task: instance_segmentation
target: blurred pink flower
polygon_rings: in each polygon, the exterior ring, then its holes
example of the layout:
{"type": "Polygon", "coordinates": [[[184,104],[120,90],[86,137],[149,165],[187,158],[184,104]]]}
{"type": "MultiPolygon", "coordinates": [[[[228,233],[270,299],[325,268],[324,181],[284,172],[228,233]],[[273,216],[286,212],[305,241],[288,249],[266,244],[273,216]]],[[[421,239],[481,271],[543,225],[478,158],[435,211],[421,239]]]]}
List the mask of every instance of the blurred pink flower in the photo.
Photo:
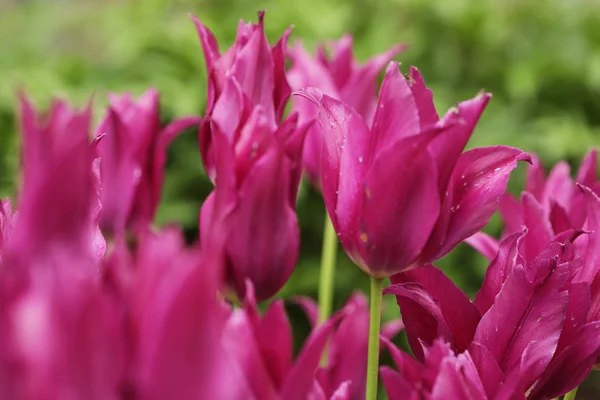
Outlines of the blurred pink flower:
{"type": "MultiPolygon", "coordinates": [[[[352,47],[353,43],[351,35],[345,35],[339,40],[330,44],[331,56],[328,57],[322,45],[317,48],[317,57],[313,58],[299,40],[289,51],[292,61],[292,67],[286,75],[294,92],[308,86],[317,88],[324,94],[342,101],[355,109],[358,114],[362,116],[367,125],[371,125],[377,102],[377,78],[386,64],[407,47],[406,45],[397,45],[361,65],[355,60],[352,47]]],[[[323,140],[321,130],[318,124],[313,124],[307,135],[303,156],[304,167],[308,178],[315,186],[320,187],[320,172],[322,145],[323,140]]],[[[301,123],[314,121],[319,111],[309,103],[296,97],[292,99],[293,105],[292,110],[298,113],[301,123]]]]}

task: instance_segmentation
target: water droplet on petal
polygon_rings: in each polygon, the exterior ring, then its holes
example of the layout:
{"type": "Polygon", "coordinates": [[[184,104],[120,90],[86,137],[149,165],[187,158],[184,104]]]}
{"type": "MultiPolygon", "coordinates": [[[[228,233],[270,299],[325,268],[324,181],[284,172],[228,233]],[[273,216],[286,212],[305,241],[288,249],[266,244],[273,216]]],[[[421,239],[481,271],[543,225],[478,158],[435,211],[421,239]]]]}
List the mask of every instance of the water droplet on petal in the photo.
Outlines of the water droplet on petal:
{"type": "Polygon", "coordinates": [[[497,168],[496,169],[495,167],[494,172],[497,172],[501,170],[501,168],[499,167],[497,168]]]}

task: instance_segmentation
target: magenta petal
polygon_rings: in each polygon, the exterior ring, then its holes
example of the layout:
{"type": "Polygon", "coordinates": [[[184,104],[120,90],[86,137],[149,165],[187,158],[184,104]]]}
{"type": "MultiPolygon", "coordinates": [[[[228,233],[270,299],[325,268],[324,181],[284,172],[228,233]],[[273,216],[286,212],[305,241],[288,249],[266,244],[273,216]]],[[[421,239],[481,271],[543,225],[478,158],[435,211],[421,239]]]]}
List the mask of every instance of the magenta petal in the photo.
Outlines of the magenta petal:
{"type": "Polygon", "coordinates": [[[402,313],[405,327],[411,347],[417,358],[422,358],[421,342],[430,347],[441,334],[452,345],[455,351],[462,352],[468,348],[472,340],[479,321],[481,317],[477,309],[469,299],[442,271],[431,265],[427,265],[410,271],[392,276],[391,280],[395,285],[385,289],[384,294],[395,294],[402,313]]]}
{"type": "Polygon", "coordinates": [[[142,397],[163,398],[174,396],[179,399],[194,399],[208,395],[212,398],[219,398],[223,393],[221,389],[231,385],[231,382],[221,380],[224,372],[218,362],[218,342],[222,313],[217,303],[215,281],[204,271],[211,271],[212,265],[196,265],[197,254],[186,259],[174,261],[178,268],[172,268],[164,274],[147,306],[153,312],[144,314],[142,328],[143,335],[139,343],[140,361],[140,381],[142,389],[142,397]]]}
{"type": "Polygon", "coordinates": [[[600,198],[588,188],[583,186],[579,186],[583,191],[587,201],[587,229],[594,231],[589,235],[586,253],[584,259],[584,266],[576,278],[577,281],[587,282],[591,282],[598,273],[600,266],[600,198]]]}
{"type": "MultiPolygon", "coordinates": [[[[253,32],[245,46],[237,53],[232,66],[231,74],[238,80],[243,91],[248,97],[254,105],[261,105],[265,110],[270,121],[275,122],[275,111],[273,102],[273,98],[275,91],[275,81],[274,62],[270,47],[264,32],[263,18],[260,18],[258,26],[253,32]]],[[[282,71],[278,71],[278,78],[281,78],[282,71]]],[[[279,96],[285,93],[278,93],[279,96]]]]}
{"type": "Polygon", "coordinates": [[[507,234],[518,233],[522,232],[524,228],[523,215],[523,205],[511,194],[507,192],[499,198],[499,212],[504,224],[504,233],[507,234]]]}
{"type": "MultiPolygon", "coordinates": [[[[349,78],[342,86],[338,86],[340,90],[341,99],[345,101],[360,114],[368,125],[371,125],[376,108],[376,96],[378,77],[382,69],[399,53],[404,50],[407,46],[403,45],[395,45],[387,51],[374,57],[368,61],[358,69],[354,68],[349,78]]],[[[336,72],[332,71],[333,75],[336,72]]]]}
{"type": "Polygon", "coordinates": [[[445,240],[438,252],[432,259],[436,259],[446,254],[463,240],[482,229],[497,208],[497,202],[499,198],[505,191],[510,173],[516,168],[518,161],[529,160],[529,156],[525,153],[518,149],[504,146],[495,146],[497,147],[477,148],[466,152],[461,155],[454,169],[448,189],[451,193],[452,205],[450,209],[442,211],[451,213],[445,240]]]}
{"type": "Polygon", "coordinates": [[[570,206],[570,199],[574,188],[572,180],[570,176],[570,168],[569,164],[563,161],[556,164],[552,170],[551,170],[546,182],[545,189],[543,195],[544,202],[543,204],[545,208],[549,208],[549,204],[550,200],[554,200],[564,208],[569,210],[570,206]]]}
{"type": "Polygon", "coordinates": [[[438,218],[440,207],[435,168],[431,158],[426,150],[426,146],[443,130],[436,128],[428,132],[406,138],[378,155],[366,176],[362,203],[362,221],[357,221],[351,233],[354,237],[353,249],[349,250],[345,242],[348,253],[358,259],[357,265],[366,265],[370,273],[376,276],[388,276],[408,268],[415,260],[425,245],[438,218]]]}
{"type": "Polygon", "coordinates": [[[216,61],[219,59],[220,55],[216,38],[214,36],[210,30],[205,26],[204,26],[198,18],[192,15],[190,16],[194,23],[201,41],[202,46],[208,74],[209,74],[213,67],[216,61]]]}
{"type": "MultiPolygon", "coordinates": [[[[482,318],[475,334],[474,340],[490,350],[498,362],[503,371],[508,374],[515,368],[525,367],[529,369],[523,379],[533,379],[541,373],[551,361],[561,333],[568,303],[568,295],[566,291],[559,291],[560,286],[564,285],[564,280],[560,274],[551,274],[544,283],[536,287],[527,279],[525,271],[521,266],[517,266],[505,282],[494,303],[482,318]],[[535,343],[536,351],[525,351],[531,343],[535,343]]],[[[530,386],[534,381],[526,381],[530,386]]]]}
{"type": "Polygon", "coordinates": [[[527,173],[525,189],[526,191],[531,193],[538,201],[542,201],[546,180],[544,169],[542,164],[537,155],[531,153],[531,165],[527,165],[527,173]]]}
{"type": "MultiPolygon", "coordinates": [[[[436,163],[438,170],[438,180],[440,193],[444,193],[447,188],[456,164],[463,157],[462,153],[491,97],[490,93],[482,93],[472,99],[459,103],[456,108],[451,109],[442,119],[441,124],[446,126],[451,125],[445,135],[441,136],[431,144],[430,150],[433,159],[436,163]],[[455,120],[460,120],[461,123],[453,124],[455,120]]],[[[461,174],[466,175],[465,170],[461,174]]],[[[469,178],[475,180],[477,177],[469,178]]],[[[470,162],[477,162],[473,160],[470,162]]]]}
{"type": "Polygon", "coordinates": [[[276,300],[269,308],[262,318],[260,324],[255,331],[255,336],[258,342],[262,356],[265,361],[266,367],[276,388],[280,388],[283,384],[286,375],[291,367],[292,347],[292,334],[290,325],[285,312],[284,304],[282,300],[276,300]]]}
{"type": "Polygon", "coordinates": [[[589,374],[596,359],[600,354],[600,322],[593,322],[583,326],[578,333],[576,338],[571,345],[564,349],[552,362],[548,368],[541,377],[528,399],[542,399],[557,398],[565,394],[579,385],[589,374]]]}
{"type": "Polygon", "coordinates": [[[393,320],[382,324],[381,329],[381,336],[386,339],[391,340],[399,333],[405,329],[404,323],[400,320],[393,320]]]}
{"type": "Polygon", "coordinates": [[[274,80],[273,103],[275,107],[275,115],[276,121],[280,121],[284,114],[286,105],[292,91],[287,79],[285,70],[286,60],[286,53],[289,37],[293,28],[289,27],[283,34],[272,50],[274,80]]]}
{"type": "Polygon", "coordinates": [[[224,355],[228,356],[230,365],[227,365],[228,369],[235,372],[225,371],[222,372],[223,376],[230,376],[232,382],[229,384],[236,388],[245,389],[243,398],[263,398],[269,400],[274,400],[278,399],[277,390],[274,386],[266,366],[261,357],[261,353],[252,328],[252,324],[248,315],[241,310],[234,310],[230,316],[225,327],[222,331],[221,341],[224,355]],[[252,395],[246,394],[248,390],[252,395]]]}
{"type": "Polygon", "coordinates": [[[315,371],[318,366],[325,345],[333,330],[339,318],[339,314],[329,319],[321,325],[314,329],[306,341],[301,351],[297,357],[294,365],[287,375],[284,383],[280,391],[280,398],[292,400],[304,400],[311,388],[314,378],[315,371]]]}
{"type": "Polygon", "coordinates": [[[475,367],[470,360],[466,361],[464,355],[458,355],[459,360],[462,358],[461,362],[448,357],[441,362],[440,368],[429,398],[432,400],[461,399],[486,400],[487,398],[475,367]]]}
{"type": "Polygon", "coordinates": [[[491,261],[495,258],[499,250],[499,241],[495,238],[483,232],[478,232],[466,239],[465,238],[465,242],[475,249],[487,259],[491,261]]]}
{"type": "Polygon", "coordinates": [[[409,86],[411,90],[418,110],[420,125],[420,129],[424,130],[434,125],[440,120],[433,101],[433,93],[430,89],[426,87],[423,77],[416,67],[411,67],[409,75],[409,86]]]}
{"type": "Polygon", "coordinates": [[[386,391],[389,400],[418,400],[419,396],[407,380],[403,376],[403,375],[386,366],[380,367],[380,373],[381,379],[386,391]]]}
{"type": "Polygon", "coordinates": [[[493,398],[498,392],[498,390],[505,378],[504,374],[498,364],[492,353],[484,346],[476,342],[472,342],[469,351],[474,364],[478,370],[481,381],[486,393],[489,398],[493,398]]]}
{"type": "Polygon", "coordinates": [[[526,261],[530,261],[540,254],[550,242],[554,236],[554,233],[542,206],[532,195],[527,192],[523,192],[522,196],[523,212],[523,218],[524,224],[527,229],[520,249],[523,257],[526,261]]]}
{"type": "Polygon", "coordinates": [[[474,302],[481,314],[484,315],[494,303],[494,300],[501,289],[505,281],[510,275],[517,264],[518,250],[518,241],[523,235],[518,233],[509,236],[500,243],[497,254],[487,269],[485,277],[481,287],[477,293],[474,302]]]}
{"type": "Polygon", "coordinates": [[[590,308],[591,301],[590,284],[583,282],[579,283],[570,283],[567,287],[569,295],[569,301],[564,325],[556,351],[557,355],[566,347],[572,343],[576,338],[579,330],[587,321],[588,312],[590,308]]]}
{"type": "Polygon", "coordinates": [[[307,98],[320,107],[319,118],[322,127],[323,143],[321,174],[322,190],[327,209],[342,243],[347,242],[349,238],[360,233],[349,230],[347,226],[356,222],[359,205],[356,199],[360,199],[364,190],[363,181],[369,161],[367,152],[370,135],[368,130],[360,116],[343,102],[334,99],[314,89],[297,91],[297,94],[307,98]]]}
{"type": "Polygon", "coordinates": [[[390,62],[386,70],[385,77],[381,86],[379,98],[371,130],[371,158],[377,157],[380,152],[388,148],[396,143],[400,140],[420,133],[419,116],[418,111],[413,94],[406,79],[399,70],[399,66],[397,62],[390,62]]]}
{"type": "Polygon", "coordinates": [[[576,178],[576,183],[586,186],[590,186],[594,185],[597,181],[598,157],[598,153],[596,148],[593,148],[587,153],[582,162],[578,171],[576,178]]]}
{"type": "Polygon", "coordinates": [[[227,251],[229,259],[230,271],[229,280],[239,293],[243,294],[245,290],[245,279],[250,279],[256,290],[258,301],[266,300],[275,294],[285,283],[293,271],[297,260],[299,249],[299,229],[296,215],[288,202],[289,164],[278,148],[274,145],[263,157],[256,161],[239,190],[237,207],[232,215],[234,223],[227,239],[227,251]],[[279,243],[274,248],[273,243],[279,243]]]}

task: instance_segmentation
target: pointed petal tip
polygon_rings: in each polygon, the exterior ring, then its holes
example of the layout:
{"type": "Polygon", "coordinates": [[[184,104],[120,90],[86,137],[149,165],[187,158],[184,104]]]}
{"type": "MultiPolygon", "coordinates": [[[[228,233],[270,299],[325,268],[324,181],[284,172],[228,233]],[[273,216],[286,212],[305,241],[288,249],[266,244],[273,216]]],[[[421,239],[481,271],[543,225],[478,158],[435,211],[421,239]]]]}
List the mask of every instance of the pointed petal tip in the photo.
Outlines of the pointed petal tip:
{"type": "Polygon", "coordinates": [[[400,73],[400,62],[393,60],[387,64],[385,75],[387,76],[389,74],[400,73]]]}

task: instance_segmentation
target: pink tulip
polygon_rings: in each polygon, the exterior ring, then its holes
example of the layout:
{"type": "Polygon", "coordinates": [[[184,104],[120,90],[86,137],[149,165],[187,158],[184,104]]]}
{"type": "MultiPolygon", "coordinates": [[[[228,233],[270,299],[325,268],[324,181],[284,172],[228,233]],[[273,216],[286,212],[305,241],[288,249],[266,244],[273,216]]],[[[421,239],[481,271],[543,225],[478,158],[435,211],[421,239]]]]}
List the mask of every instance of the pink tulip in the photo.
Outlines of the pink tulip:
{"type": "MultiPolygon", "coordinates": [[[[347,399],[357,400],[364,399],[366,388],[366,375],[368,348],[369,309],[367,298],[360,293],[355,293],[348,300],[344,306],[342,311],[344,315],[340,323],[334,331],[329,342],[327,364],[317,371],[317,378],[326,398],[333,395],[344,383],[348,382],[347,399]]],[[[304,309],[314,330],[317,330],[318,312],[318,306],[312,299],[305,297],[298,297],[294,300],[304,309]]],[[[382,325],[381,334],[382,339],[390,340],[404,328],[401,320],[393,320],[382,325]]]]}
{"type": "MultiPolygon", "coordinates": [[[[526,261],[518,250],[518,243],[525,235],[515,233],[504,240],[496,257],[488,268],[484,282],[473,302],[438,269],[432,266],[426,266],[394,276],[391,281],[396,284],[385,291],[396,295],[402,314],[410,345],[417,358],[428,364],[429,346],[435,346],[435,340],[442,340],[456,354],[470,354],[477,365],[478,374],[486,388],[486,382],[493,383],[510,382],[510,390],[519,397],[526,395],[530,399],[559,397],[579,385],[589,372],[600,353],[599,321],[589,321],[590,299],[590,283],[578,281],[576,277],[583,261],[574,253],[572,243],[551,242],[533,261],[526,261]]],[[[500,390],[497,386],[492,390],[485,390],[489,399],[499,395],[500,390]]]]}
{"type": "Polygon", "coordinates": [[[519,160],[528,160],[529,156],[521,150],[504,146],[478,148],[461,153],[491,95],[483,94],[461,103],[439,120],[433,104],[431,91],[426,88],[419,72],[413,67],[407,80],[399,71],[397,63],[391,62],[387,69],[372,126],[368,126],[360,115],[349,106],[314,89],[300,90],[298,94],[307,98],[319,107],[319,118],[323,131],[324,144],[322,158],[321,181],[325,203],[335,229],[347,253],[357,265],[372,276],[383,277],[416,267],[444,256],[463,240],[483,228],[495,210],[497,199],[504,193],[509,175],[519,160]]]}
{"type": "Polygon", "coordinates": [[[150,89],[135,102],[129,93],[120,96],[111,95],[111,103],[105,118],[97,129],[96,136],[105,135],[96,146],[100,159],[101,194],[102,210],[100,221],[103,231],[112,235],[123,235],[127,229],[137,233],[147,228],[153,221],[161,196],[167,148],[173,139],[183,130],[200,124],[200,118],[188,117],[176,120],[162,128],[159,113],[159,93],[154,89],[150,89]]]}
{"type": "MultiPolygon", "coordinates": [[[[335,99],[339,99],[353,108],[363,118],[367,125],[371,124],[375,112],[377,101],[377,78],[384,66],[408,46],[398,45],[360,65],[354,58],[352,47],[352,39],[351,35],[345,35],[338,41],[330,45],[332,54],[328,57],[323,47],[319,47],[317,51],[317,57],[313,58],[306,50],[299,40],[289,52],[293,61],[292,68],[286,73],[293,91],[306,87],[316,87],[323,93],[335,99]]],[[[313,125],[307,135],[303,156],[304,167],[311,182],[314,186],[320,187],[320,177],[322,145],[323,140],[321,130],[318,125],[313,125]]],[[[308,122],[314,120],[319,112],[310,104],[300,98],[293,98],[293,111],[298,112],[301,122],[308,122]]]]}
{"type": "Polygon", "coordinates": [[[202,246],[206,246],[205,241],[217,233],[225,236],[226,281],[240,298],[245,297],[245,282],[248,278],[256,289],[257,298],[261,301],[272,297],[288,280],[296,264],[299,248],[299,228],[295,212],[296,196],[301,176],[300,160],[305,130],[297,128],[295,115],[291,117],[278,127],[272,125],[267,114],[262,106],[256,106],[250,111],[247,120],[241,124],[243,110],[230,105],[243,98],[243,92],[233,77],[227,81],[224,92],[215,106],[211,123],[211,127],[216,165],[216,187],[204,204],[201,211],[200,227],[202,246]],[[222,222],[214,225],[209,221],[219,215],[222,222]]]}
{"type": "MultiPolygon", "coordinates": [[[[285,53],[291,28],[287,30],[272,49],[269,45],[264,30],[264,10],[259,15],[259,24],[240,22],[235,42],[225,53],[221,54],[216,40],[212,32],[195,17],[192,17],[198,31],[203,48],[208,77],[208,95],[206,115],[199,131],[199,145],[206,172],[211,180],[215,180],[215,160],[211,119],[216,111],[217,104],[227,89],[228,82],[233,78],[240,87],[240,104],[232,105],[250,110],[255,106],[261,106],[265,123],[273,128],[281,121],[291,91],[285,75],[285,53]]],[[[226,106],[224,111],[236,111],[226,106]]],[[[247,118],[249,114],[244,114],[243,119],[247,118]]]]}

